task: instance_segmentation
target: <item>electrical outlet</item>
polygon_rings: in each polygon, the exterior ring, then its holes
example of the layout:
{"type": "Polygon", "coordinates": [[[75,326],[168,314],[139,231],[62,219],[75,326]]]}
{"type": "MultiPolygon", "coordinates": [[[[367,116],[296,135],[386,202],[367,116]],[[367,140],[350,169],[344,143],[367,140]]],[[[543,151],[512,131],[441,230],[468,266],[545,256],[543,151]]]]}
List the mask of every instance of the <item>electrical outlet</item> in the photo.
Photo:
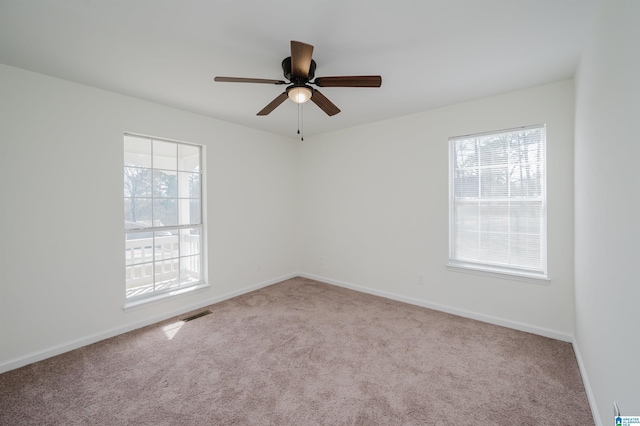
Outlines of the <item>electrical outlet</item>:
{"type": "Polygon", "coordinates": [[[322,257],[320,257],[320,264],[321,266],[324,265],[324,258],[322,257]]]}
{"type": "Polygon", "coordinates": [[[417,281],[418,285],[424,285],[424,276],[422,274],[418,274],[417,277],[417,281]]]}
{"type": "Polygon", "coordinates": [[[256,270],[258,273],[261,269],[261,263],[259,262],[257,262],[256,270]]]}

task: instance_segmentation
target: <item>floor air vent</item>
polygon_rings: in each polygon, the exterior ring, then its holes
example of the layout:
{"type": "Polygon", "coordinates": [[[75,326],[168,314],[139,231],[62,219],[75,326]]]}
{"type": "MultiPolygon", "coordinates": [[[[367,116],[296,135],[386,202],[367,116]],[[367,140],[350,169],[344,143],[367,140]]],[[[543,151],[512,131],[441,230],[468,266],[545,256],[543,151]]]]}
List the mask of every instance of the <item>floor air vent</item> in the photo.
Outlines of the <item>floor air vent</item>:
{"type": "Polygon", "coordinates": [[[190,316],[182,319],[182,321],[187,322],[194,320],[212,313],[210,310],[206,310],[201,312],[200,312],[190,316]]]}

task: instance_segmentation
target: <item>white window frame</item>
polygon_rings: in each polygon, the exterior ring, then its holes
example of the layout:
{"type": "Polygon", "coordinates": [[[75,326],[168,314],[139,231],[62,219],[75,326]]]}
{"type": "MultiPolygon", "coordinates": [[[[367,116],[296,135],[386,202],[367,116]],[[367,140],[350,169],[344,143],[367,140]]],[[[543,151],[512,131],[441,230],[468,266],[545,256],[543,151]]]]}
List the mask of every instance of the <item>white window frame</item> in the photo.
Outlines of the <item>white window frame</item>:
{"type": "MultiPolygon", "coordinates": [[[[547,268],[547,226],[546,163],[546,126],[542,124],[454,137],[449,138],[449,260],[447,266],[449,270],[456,272],[465,272],[494,277],[512,279],[539,284],[546,284],[550,281],[547,268]],[[541,149],[542,153],[541,164],[542,171],[540,177],[541,193],[539,197],[516,197],[512,198],[510,193],[504,200],[511,205],[509,200],[518,201],[540,199],[541,203],[540,234],[540,254],[541,260],[539,267],[533,268],[515,264],[487,261],[482,261],[478,259],[463,258],[456,255],[456,206],[461,204],[463,199],[474,201],[491,201],[491,197],[483,197],[479,190],[478,197],[456,198],[455,178],[456,166],[456,142],[515,132],[522,132],[533,129],[541,129],[541,149]]],[[[479,188],[481,184],[481,166],[479,162],[477,175],[479,188]]],[[[508,235],[511,235],[511,226],[509,225],[508,235]]],[[[478,208],[480,213],[482,208],[479,204],[478,208]]]]}
{"type": "MultiPolygon", "coordinates": [[[[168,198],[176,202],[177,222],[167,225],[155,220],[140,222],[127,221],[127,202],[132,198],[132,194],[127,194],[126,176],[124,194],[125,210],[124,223],[125,263],[125,311],[134,308],[171,297],[208,287],[207,281],[206,250],[205,147],[197,144],[132,133],[124,133],[124,148],[127,138],[138,138],[142,141],[149,141],[151,145],[151,166],[129,166],[125,157],[123,170],[131,169],[148,170],[151,176],[156,172],[172,172],[176,174],[176,187],[179,175],[198,177],[199,181],[197,198],[191,194],[191,186],[187,185],[188,196],[180,195],[180,188],[175,189],[176,195],[168,198]],[[153,151],[156,142],[176,145],[176,169],[166,167],[155,167],[153,151]],[[199,157],[197,171],[180,169],[180,145],[190,149],[197,148],[199,157]],[[180,218],[183,208],[181,202],[189,204],[184,209],[190,212],[192,208],[189,203],[193,200],[199,201],[199,220],[182,223],[180,218]],[[156,277],[162,277],[155,272],[158,265],[169,270],[165,277],[176,276],[172,283],[157,282],[156,277]],[[151,280],[146,289],[144,286],[130,288],[129,284],[134,282],[134,266],[139,270],[135,273],[138,277],[145,276],[145,282],[151,280]],[[186,280],[187,273],[198,277],[186,280]],[[190,269],[183,269],[183,264],[190,263],[190,269]],[[140,261],[133,260],[136,256],[144,258],[140,261]],[[196,234],[191,235],[191,230],[197,230],[196,234]],[[137,239],[140,243],[130,244],[137,239]]],[[[165,200],[154,193],[155,178],[150,178],[150,193],[140,198],[150,201],[153,210],[154,201],[165,200]]]]}

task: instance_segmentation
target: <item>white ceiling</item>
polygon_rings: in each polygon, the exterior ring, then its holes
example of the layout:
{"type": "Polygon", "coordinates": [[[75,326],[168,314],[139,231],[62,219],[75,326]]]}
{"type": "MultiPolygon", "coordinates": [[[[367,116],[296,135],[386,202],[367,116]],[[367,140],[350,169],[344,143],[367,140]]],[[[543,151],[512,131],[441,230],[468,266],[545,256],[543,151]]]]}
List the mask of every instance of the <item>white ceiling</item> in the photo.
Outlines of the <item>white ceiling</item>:
{"type": "Polygon", "coordinates": [[[573,77],[594,10],[595,0],[232,0],[0,0],[0,63],[38,72],[279,134],[295,137],[297,128],[297,105],[287,100],[268,116],[258,117],[256,113],[283,91],[283,86],[259,84],[215,83],[213,76],[226,76],[283,79],[280,62],[289,55],[290,39],[315,45],[313,57],[317,64],[316,76],[379,74],[383,78],[382,88],[321,88],[322,92],[343,111],[330,118],[312,103],[304,104],[304,135],[311,135],[395,117],[472,99],[573,77]]]}

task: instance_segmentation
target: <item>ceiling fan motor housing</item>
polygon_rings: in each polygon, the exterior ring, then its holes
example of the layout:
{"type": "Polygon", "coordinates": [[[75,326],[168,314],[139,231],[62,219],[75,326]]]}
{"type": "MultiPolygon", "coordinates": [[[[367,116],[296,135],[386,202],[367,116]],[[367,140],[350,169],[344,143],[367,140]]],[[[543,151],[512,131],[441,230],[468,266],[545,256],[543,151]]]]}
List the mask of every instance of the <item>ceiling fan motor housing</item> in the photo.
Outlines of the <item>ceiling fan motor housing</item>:
{"type": "Polygon", "coordinates": [[[285,78],[291,82],[295,84],[304,84],[313,79],[315,75],[316,65],[315,61],[312,58],[310,65],[308,76],[307,78],[293,76],[292,72],[292,68],[291,57],[286,57],[282,62],[282,67],[285,78]]]}

